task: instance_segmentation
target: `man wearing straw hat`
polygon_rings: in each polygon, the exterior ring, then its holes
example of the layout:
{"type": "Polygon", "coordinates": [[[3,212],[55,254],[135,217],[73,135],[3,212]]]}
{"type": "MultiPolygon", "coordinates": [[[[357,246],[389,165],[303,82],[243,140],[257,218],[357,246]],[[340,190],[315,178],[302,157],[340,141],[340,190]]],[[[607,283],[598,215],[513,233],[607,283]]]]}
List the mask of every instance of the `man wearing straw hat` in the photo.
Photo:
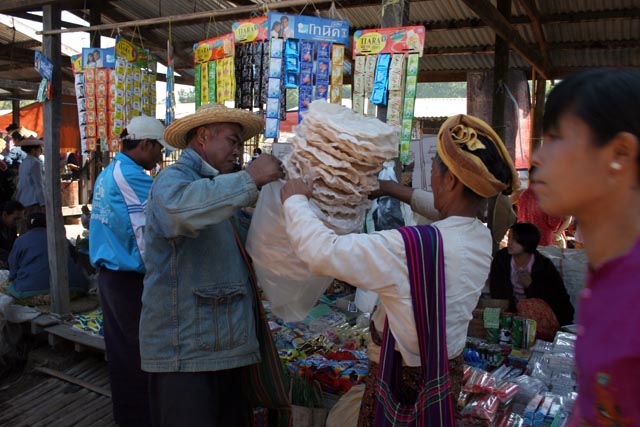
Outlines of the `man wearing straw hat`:
{"type": "Polygon", "coordinates": [[[164,135],[167,143],[183,151],[178,161],[161,172],[153,183],[148,201],[145,235],[147,272],[145,277],[140,332],[140,346],[142,369],[150,373],[150,402],[154,426],[181,426],[244,425],[251,406],[240,387],[247,372],[252,376],[266,362],[274,363],[267,372],[278,372],[277,360],[270,337],[264,340],[261,308],[245,257],[241,235],[248,222],[241,209],[255,205],[259,187],[284,176],[281,163],[271,155],[263,154],[243,171],[233,172],[237,157],[241,154],[244,141],[260,133],[264,125],[263,118],[247,111],[229,108],[218,104],[206,104],[190,115],[177,120],[167,127],[164,135]]]}

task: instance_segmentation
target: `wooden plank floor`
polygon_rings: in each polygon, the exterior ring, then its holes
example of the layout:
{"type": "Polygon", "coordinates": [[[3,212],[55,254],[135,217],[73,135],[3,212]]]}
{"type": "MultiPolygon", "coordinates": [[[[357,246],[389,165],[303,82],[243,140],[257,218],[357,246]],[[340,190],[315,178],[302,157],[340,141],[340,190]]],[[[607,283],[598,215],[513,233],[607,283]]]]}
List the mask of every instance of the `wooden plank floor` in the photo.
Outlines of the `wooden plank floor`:
{"type": "MultiPolygon", "coordinates": [[[[116,427],[112,415],[110,398],[82,387],[57,378],[44,376],[42,382],[8,401],[0,404],[0,426],[23,427],[116,427]]],[[[98,357],[89,357],[63,372],[68,375],[106,389],[110,388],[106,361],[98,357]]]]}

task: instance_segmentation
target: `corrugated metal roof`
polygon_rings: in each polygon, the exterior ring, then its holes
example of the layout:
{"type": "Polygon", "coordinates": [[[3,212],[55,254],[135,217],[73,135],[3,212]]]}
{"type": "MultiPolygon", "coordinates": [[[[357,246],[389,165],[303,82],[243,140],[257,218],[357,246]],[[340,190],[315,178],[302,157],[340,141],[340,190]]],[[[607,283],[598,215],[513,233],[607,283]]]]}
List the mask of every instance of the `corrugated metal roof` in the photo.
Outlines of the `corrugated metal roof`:
{"type": "MultiPolygon", "coordinates": [[[[542,27],[552,66],[560,74],[566,70],[597,66],[640,66],[640,0],[532,0],[542,18],[542,27]]],[[[458,72],[468,70],[488,70],[494,67],[493,53],[496,36],[495,31],[461,0],[410,1],[410,25],[426,24],[426,56],[421,61],[421,71],[458,72]]],[[[180,75],[191,75],[192,43],[229,32],[233,21],[228,19],[204,20],[186,25],[178,24],[166,24],[142,28],[133,39],[142,38],[138,43],[150,48],[162,61],[165,57],[166,40],[170,38],[176,48],[180,75]]],[[[229,0],[119,0],[103,5],[103,22],[123,22],[162,16],[169,16],[236,7],[229,0]]],[[[352,29],[379,28],[382,17],[382,7],[379,0],[337,0],[335,5],[340,16],[349,20],[352,29]]],[[[510,20],[526,47],[541,56],[540,48],[535,29],[520,1],[513,1],[510,20]]],[[[314,6],[310,3],[305,6],[296,8],[293,12],[314,15],[328,16],[328,4],[314,6]]],[[[13,41],[10,28],[0,25],[0,60],[7,59],[2,47],[13,41]]],[[[265,8],[257,8],[252,17],[262,14],[270,4],[277,4],[278,0],[237,0],[238,5],[264,4],[265,8]]],[[[531,65],[512,49],[509,66],[531,70],[531,65]]],[[[0,78],[8,78],[12,71],[0,68],[0,78]]],[[[123,29],[122,33],[131,38],[132,29],[123,29]]],[[[103,31],[103,35],[113,35],[118,32],[103,31]]],[[[19,35],[15,40],[24,40],[29,38],[19,35]]],[[[491,0],[494,8],[497,0],[491,0]]]]}

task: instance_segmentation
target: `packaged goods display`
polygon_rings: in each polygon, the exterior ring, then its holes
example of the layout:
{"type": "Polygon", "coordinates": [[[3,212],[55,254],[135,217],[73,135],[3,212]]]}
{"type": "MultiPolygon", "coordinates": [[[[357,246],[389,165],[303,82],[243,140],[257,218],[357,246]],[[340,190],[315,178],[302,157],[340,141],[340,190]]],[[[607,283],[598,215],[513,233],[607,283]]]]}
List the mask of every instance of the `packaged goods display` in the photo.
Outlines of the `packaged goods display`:
{"type": "Polygon", "coordinates": [[[125,126],[132,118],[141,115],[155,116],[156,96],[156,61],[147,51],[118,36],[115,47],[107,48],[83,48],[83,54],[71,57],[73,66],[82,152],[90,152],[98,150],[115,152],[120,150],[119,137],[125,126]]]}

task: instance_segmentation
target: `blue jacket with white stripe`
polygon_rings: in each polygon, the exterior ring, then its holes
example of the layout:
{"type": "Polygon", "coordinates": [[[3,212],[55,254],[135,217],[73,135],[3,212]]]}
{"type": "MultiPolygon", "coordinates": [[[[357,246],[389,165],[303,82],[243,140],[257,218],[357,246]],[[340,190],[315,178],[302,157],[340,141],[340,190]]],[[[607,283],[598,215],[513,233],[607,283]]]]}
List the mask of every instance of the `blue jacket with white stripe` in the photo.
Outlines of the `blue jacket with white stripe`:
{"type": "Polygon", "coordinates": [[[144,240],[143,235],[145,223],[145,209],[149,193],[153,180],[140,165],[124,153],[117,153],[113,161],[99,175],[95,182],[90,227],[90,238],[89,242],[90,260],[94,267],[102,267],[112,270],[145,273],[144,256],[144,240]]]}

